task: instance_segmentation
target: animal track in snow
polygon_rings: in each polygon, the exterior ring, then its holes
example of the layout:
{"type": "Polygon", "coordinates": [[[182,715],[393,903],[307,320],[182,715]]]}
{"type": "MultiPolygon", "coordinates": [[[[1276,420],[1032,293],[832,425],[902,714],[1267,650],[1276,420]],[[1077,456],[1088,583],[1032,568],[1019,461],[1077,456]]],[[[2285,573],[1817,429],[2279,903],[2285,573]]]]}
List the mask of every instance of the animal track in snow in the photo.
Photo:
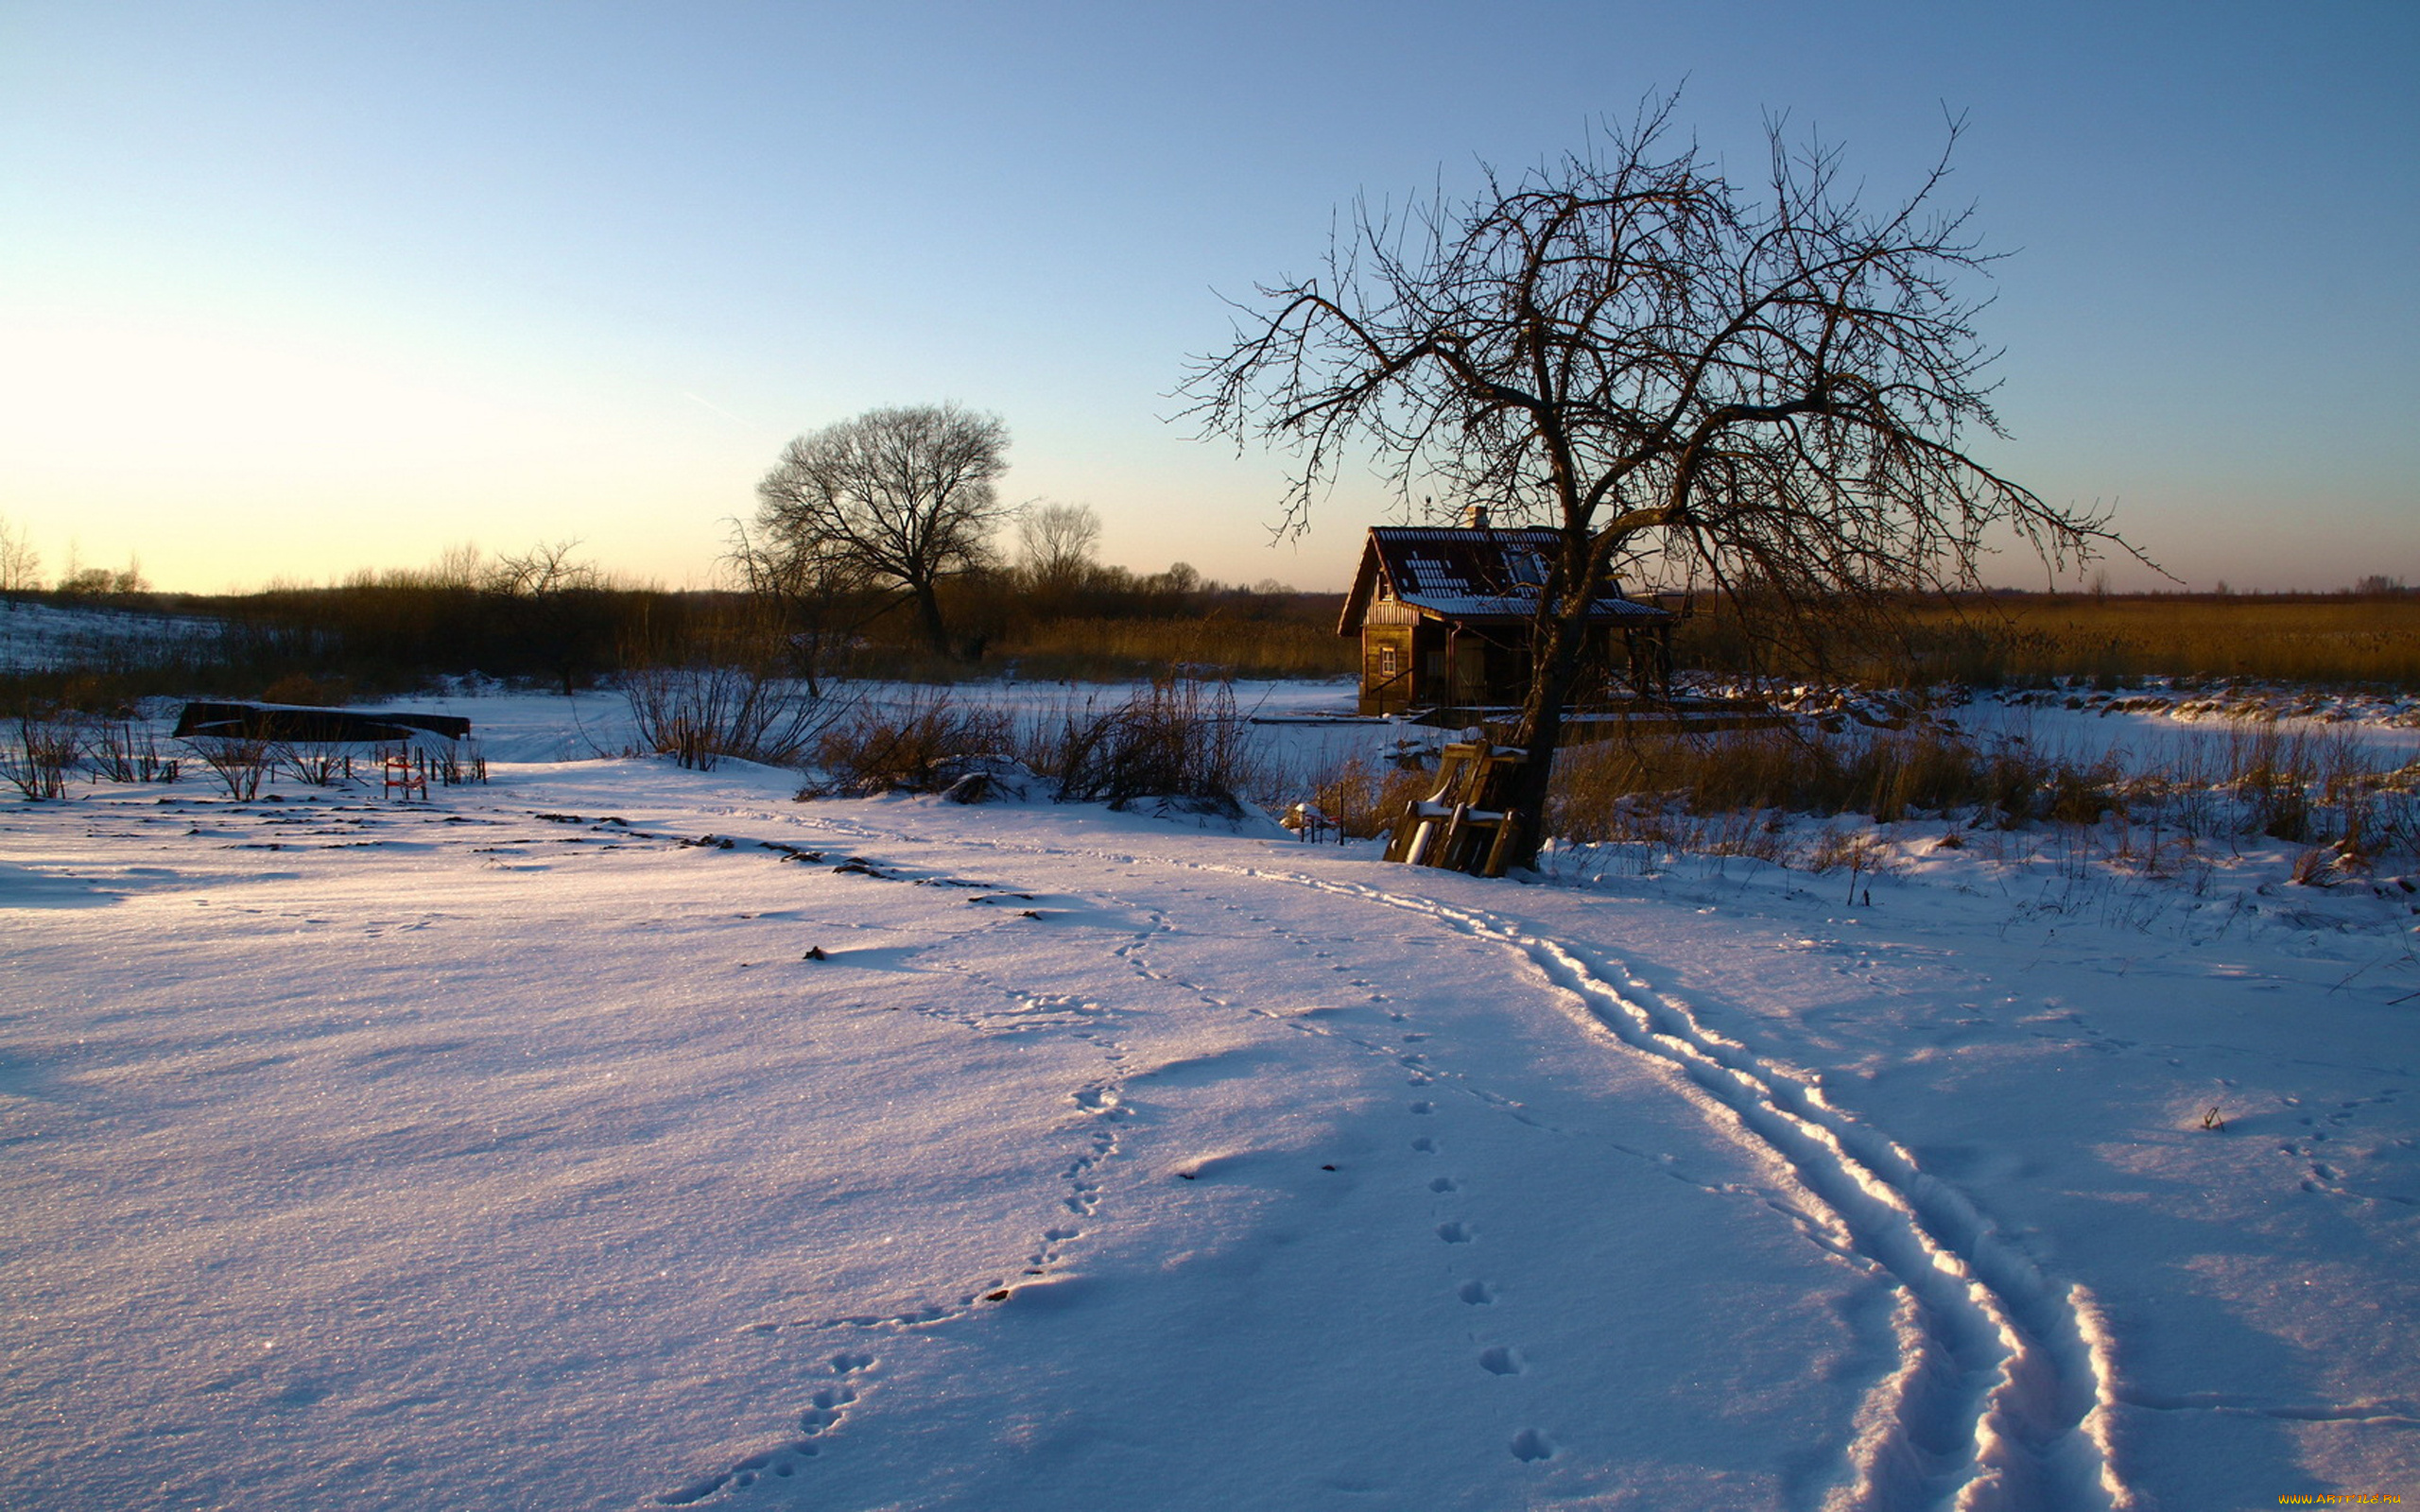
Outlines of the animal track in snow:
{"type": "Polygon", "coordinates": [[[1523,1428],[1514,1435],[1511,1442],[1510,1451],[1513,1457],[1526,1463],[1541,1461],[1551,1458],[1556,1450],[1547,1435],[1532,1428],[1523,1428]]]}
{"type": "Polygon", "coordinates": [[[827,1363],[835,1383],[815,1390],[797,1418],[797,1436],[776,1447],[745,1456],[724,1470],[702,1476],[672,1491],[659,1493],[653,1500],[659,1505],[676,1506],[695,1504],[727,1486],[749,1488],[767,1471],[782,1479],[795,1475],[800,1463],[822,1452],[818,1440],[838,1428],[860,1395],[850,1380],[873,1369],[877,1361],[872,1354],[843,1350],[831,1356],[827,1363]]]}
{"type": "Polygon", "coordinates": [[[1486,1282],[1476,1280],[1463,1281],[1458,1288],[1456,1295],[1461,1302],[1467,1305],[1492,1305],[1495,1298],[1495,1291],[1486,1282]]]}
{"type": "Polygon", "coordinates": [[[1470,1243],[1474,1234],[1469,1227],[1459,1221],[1449,1221],[1437,1226],[1435,1231],[1439,1239],[1445,1243],[1457,1245],[1470,1243]]]}
{"type": "MultiPolygon", "coordinates": [[[[2420,1209],[2420,1191],[2414,1191],[2411,1165],[2415,1143],[2411,1137],[2385,1135],[2353,1126],[2365,1109],[2392,1108],[2401,1090],[2388,1086],[2373,1096],[2339,1101],[2324,1116],[2327,1128],[2320,1127],[2322,1115],[2305,1111],[2294,1119],[2299,1131],[2293,1140],[2277,1143],[2277,1152],[2300,1162],[2304,1172],[2296,1185],[2304,1193],[2354,1202],[2381,1202],[2420,1209]]],[[[2300,1097],[2288,1096],[2281,1099],[2290,1109],[2309,1107],[2300,1097]]]]}
{"type": "Polygon", "coordinates": [[[1478,1356],[1478,1366],[1492,1375],[1506,1376],[1523,1374],[1526,1367],[1516,1352],[1509,1347],[1497,1346],[1484,1349],[1478,1356]]]}

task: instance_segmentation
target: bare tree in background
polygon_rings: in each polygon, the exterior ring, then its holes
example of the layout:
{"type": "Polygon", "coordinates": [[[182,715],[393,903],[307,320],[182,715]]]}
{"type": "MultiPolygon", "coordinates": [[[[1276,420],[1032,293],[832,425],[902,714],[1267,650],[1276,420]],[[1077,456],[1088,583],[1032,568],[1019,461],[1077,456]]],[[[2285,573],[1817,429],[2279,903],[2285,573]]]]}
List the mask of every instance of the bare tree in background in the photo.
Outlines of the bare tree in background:
{"type": "Polygon", "coordinates": [[[879,409],[795,438],[758,487],[757,530],[764,541],[786,551],[814,542],[875,583],[891,583],[913,605],[924,638],[936,656],[952,654],[938,593],[942,581],[984,564],[991,536],[1007,510],[998,501],[995,484],[1006,469],[1007,430],[999,418],[942,405],[879,409]]]}
{"type": "Polygon", "coordinates": [[[1401,222],[1358,207],[1316,276],[1262,286],[1225,352],[1197,361],[1184,387],[1206,432],[1288,444],[1300,458],[1282,528],[1305,529],[1311,502],[1343,466],[1374,452],[1388,462],[1406,500],[1431,490],[1560,534],[1532,628],[1533,673],[1516,738],[1532,753],[1515,782],[1516,861],[1534,858],[1554,748],[1583,668],[1590,606],[1620,570],[1651,560],[1726,589],[1763,635],[1806,644],[1822,622],[1884,611],[1910,592],[1973,584],[1987,531],[2004,529],[2056,564],[2115,541],[2103,518],[2058,508],[1988,469],[1962,449],[1970,433],[1999,435],[1966,282],[1992,262],[1968,228],[1968,212],[1937,206],[1958,122],[1935,168],[1905,201],[1867,211],[1828,147],[1793,148],[1769,122],[1770,165],[1762,183],[1735,183],[1693,144],[1673,141],[1668,98],[1574,154],[1508,180],[1492,172],[1467,203],[1437,201],[1401,222]]]}
{"type": "Polygon", "coordinates": [[[510,596],[538,598],[597,588],[601,578],[593,564],[575,559],[573,554],[580,543],[577,539],[537,543],[520,555],[500,553],[486,578],[490,591],[510,596]]]}
{"type": "Polygon", "coordinates": [[[1021,563],[1032,590],[1045,599],[1063,600],[1081,587],[1092,573],[1102,528],[1098,513],[1088,505],[1041,504],[1027,507],[1017,515],[1016,527],[1021,563]]]}
{"type": "Polygon", "coordinates": [[[18,608],[24,594],[41,587],[39,554],[23,529],[4,518],[0,518],[0,593],[6,595],[12,612],[18,608]]]}
{"type": "Polygon", "coordinates": [[[810,697],[821,697],[823,679],[834,670],[839,651],[863,616],[856,610],[867,580],[860,565],[840,544],[825,537],[783,535],[769,531],[752,535],[745,523],[734,520],[726,558],[757,611],[763,632],[779,644],[786,672],[805,682],[810,697]]]}
{"type": "Polygon", "coordinates": [[[465,541],[443,548],[423,576],[427,587],[448,590],[475,590],[481,585],[486,574],[482,554],[475,542],[465,541]]]}
{"type": "Polygon", "coordinates": [[[541,542],[517,555],[499,553],[481,586],[501,601],[532,653],[546,665],[567,698],[573,694],[579,677],[596,657],[604,622],[596,602],[604,580],[593,564],[574,558],[579,541],[541,542]]]}

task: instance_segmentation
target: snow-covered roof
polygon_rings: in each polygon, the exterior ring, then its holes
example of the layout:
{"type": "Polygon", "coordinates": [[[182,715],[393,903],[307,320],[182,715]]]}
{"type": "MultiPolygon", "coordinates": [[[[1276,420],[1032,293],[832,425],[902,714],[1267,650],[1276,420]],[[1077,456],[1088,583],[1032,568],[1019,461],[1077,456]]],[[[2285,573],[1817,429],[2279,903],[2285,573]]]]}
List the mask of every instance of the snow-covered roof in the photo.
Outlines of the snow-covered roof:
{"type": "MultiPolygon", "coordinates": [[[[1495,528],[1484,526],[1378,526],[1369,529],[1362,558],[1340,625],[1340,634],[1357,634],[1374,600],[1394,600],[1426,616],[1454,621],[1519,621],[1533,618],[1547,572],[1547,556],[1558,544],[1557,531],[1540,527],[1495,528]]],[[[1665,609],[1622,598],[1616,584],[1592,605],[1590,619],[1602,623],[1657,624],[1673,618],[1665,609]]]]}

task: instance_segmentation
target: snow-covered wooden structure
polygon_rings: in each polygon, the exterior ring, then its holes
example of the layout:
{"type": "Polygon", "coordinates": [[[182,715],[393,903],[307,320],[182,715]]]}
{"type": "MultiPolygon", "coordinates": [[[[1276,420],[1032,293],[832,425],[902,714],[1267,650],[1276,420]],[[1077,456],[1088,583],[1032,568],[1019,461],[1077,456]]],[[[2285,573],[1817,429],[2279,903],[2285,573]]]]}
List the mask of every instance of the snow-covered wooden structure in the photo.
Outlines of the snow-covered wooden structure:
{"type": "Polygon", "coordinates": [[[384,710],[366,713],[334,708],[224,702],[188,702],[173,732],[173,738],[212,737],[328,744],[410,744],[417,734],[430,734],[457,742],[468,735],[473,723],[466,717],[384,710]]]}
{"type": "MultiPolygon", "coordinates": [[[[1532,626],[1557,533],[1545,527],[1495,528],[1476,509],[1472,524],[1457,526],[1372,526],[1339,627],[1340,636],[1358,636],[1362,652],[1358,710],[1365,714],[1498,709],[1521,703],[1530,682],[1532,626]]],[[[1616,584],[1609,584],[1588,612],[1590,682],[1611,697],[1616,679],[1642,698],[1669,693],[1671,610],[1622,597],[1616,584]]]]}

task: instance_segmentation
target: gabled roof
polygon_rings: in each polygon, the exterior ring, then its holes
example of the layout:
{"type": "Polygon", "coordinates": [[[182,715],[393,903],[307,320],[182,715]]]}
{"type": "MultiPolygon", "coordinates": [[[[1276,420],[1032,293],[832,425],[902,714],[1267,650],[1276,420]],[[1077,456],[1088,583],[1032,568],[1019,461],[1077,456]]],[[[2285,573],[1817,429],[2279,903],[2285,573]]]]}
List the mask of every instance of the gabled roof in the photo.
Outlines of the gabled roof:
{"type": "MultiPolygon", "coordinates": [[[[1478,526],[1372,526],[1340,624],[1339,634],[1357,634],[1374,600],[1393,599],[1429,618],[1458,622],[1526,622],[1534,616],[1549,557],[1556,547],[1559,533],[1544,527],[1501,528],[1478,526]]],[[[1591,622],[1643,625],[1673,619],[1668,610],[1621,597],[1615,584],[1591,606],[1591,622]]]]}

